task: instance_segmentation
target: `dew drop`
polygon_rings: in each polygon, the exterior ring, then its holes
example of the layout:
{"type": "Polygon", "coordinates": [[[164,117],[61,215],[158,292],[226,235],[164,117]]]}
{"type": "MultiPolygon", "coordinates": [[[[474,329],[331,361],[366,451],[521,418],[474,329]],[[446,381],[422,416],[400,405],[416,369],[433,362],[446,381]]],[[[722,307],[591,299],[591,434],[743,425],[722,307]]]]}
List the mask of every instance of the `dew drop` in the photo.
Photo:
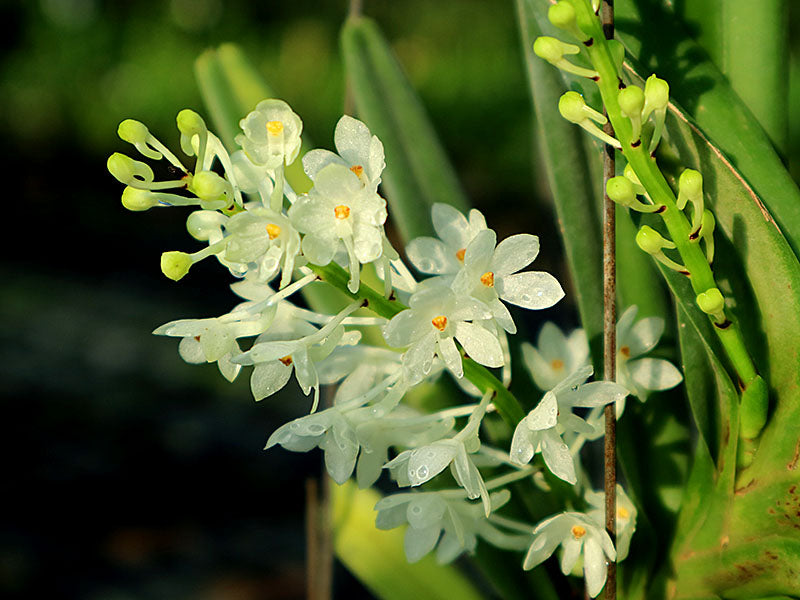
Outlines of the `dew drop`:
{"type": "Polygon", "coordinates": [[[542,293],[544,292],[540,291],[536,293],[537,297],[540,297],[544,294],[542,293]]]}
{"type": "Polygon", "coordinates": [[[299,423],[295,422],[292,422],[289,427],[293,430],[297,430],[299,427],[299,423]]]}
{"type": "Polygon", "coordinates": [[[560,446],[560,448],[563,452],[564,451],[568,450],[568,448],[566,444],[562,443],[560,446]]]}
{"type": "Polygon", "coordinates": [[[428,474],[428,468],[424,465],[419,467],[417,471],[417,475],[420,479],[424,479],[428,474]]]}
{"type": "Polygon", "coordinates": [[[421,512],[421,507],[417,505],[411,507],[411,511],[415,514],[420,514],[421,512]]]}
{"type": "Polygon", "coordinates": [[[314,425],[310,425],[308,429],[310,433],[315,434],[313,435],[318,435],[324,432],[325,428],[321,425],[317,424],[312,424],[314,425]]]}
{"type": "Polygon", "coordinates": [[[528,294],[524,294],[521,296],[521,300],[526,303],[529,302],[530,302],[531,298],[528,294]]]}

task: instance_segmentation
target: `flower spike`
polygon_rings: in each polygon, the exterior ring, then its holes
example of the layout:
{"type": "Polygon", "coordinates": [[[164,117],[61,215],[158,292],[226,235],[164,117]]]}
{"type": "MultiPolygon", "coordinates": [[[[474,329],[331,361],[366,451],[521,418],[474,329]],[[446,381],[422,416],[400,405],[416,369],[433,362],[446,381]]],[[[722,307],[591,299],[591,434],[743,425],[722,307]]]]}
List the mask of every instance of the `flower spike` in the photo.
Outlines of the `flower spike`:
{"type": "Polygon", "coordinates": [[[577,24],[575,10],[571,3],[566,0],[561,0],[548,8],[548,19],[554,26],[566,31],[582,42],[587,45],[591,44],[591,37],[582,31],[577,24]]]}
{"type": "Polygon", "coordinates": [[[598,127],[595,123],[604,124],[607,122],[607,118],[587,105],[581,95],[573,91],[569,91],[562,95],[559,101],[559,110],[562,116],[567,120],[578,125],[591,134],[608,144],[616,148],[621,149],[621,145],[619,141],[607,134],[598,127]]]}
{"type": "Polygon", "coordinates": [[[684,274],[689,274],[685,267],[665,256],[662,249],[673,249],[677,246],[672,242],[667,240],[656,231],[650,227],[645,225],[639,231],[636,236],[636,242],[639,247],[661,263],[670,268],[684,274]]]}
{"type": "Polygon", "coordinates": [[[704,211],[703,188],[703,179],[702,174],[695,170],[691,169],[685,169],[681,174],[679,178],[679,192],[677,200],[677,205],[680,210],[684,209],[688,201],[693,204],[692,232],[691,236],[697,236],[700,228],[704,211]]]}
{"type": "Polygon", "coordinates": [[[644,92],[637,86],[633,85],[620,90],[618,96],[618,101],[622,114],[630,120],[632,128],[632,133],[631,146],[635,147],[641,144],[642,118],[642,111],[644,107],[645,99],[644,92]]]}
{"type": "Polygon", "coordinates": [[[646,80],[644,94],[645,98],[645,102],[642,114],[642,120],[646,121],[652,113],[654,117],[654,129],[649,148],[649,152],[653,153],[660,140],[663,130],[666,113],[666,109],[669,101],[669,86],[667,82],[659,78],[653,74],[646,80]]]}
{"type": "Polygon", "coordinates": [[[564,56],[576,54],[580,53],[580,48],[576,45],[564,43],[555,38],[547,36],[540,36],[534,43],[533,50],[536,55],[560,69],[573,74],[594,79],[600,76],[597,71],[580,67],[569,62],[564,56]]]}
{"type": "Polygon", "coordinates": [[[634,184],[627,178],[623,176],[617,176],[608,180],[606,187],[606,192],[610,199],[620,205],[640,212],[647,213],[658,212],[663,209],[663,205],[645,204],[638,200],[636,190],[634,184]]]}

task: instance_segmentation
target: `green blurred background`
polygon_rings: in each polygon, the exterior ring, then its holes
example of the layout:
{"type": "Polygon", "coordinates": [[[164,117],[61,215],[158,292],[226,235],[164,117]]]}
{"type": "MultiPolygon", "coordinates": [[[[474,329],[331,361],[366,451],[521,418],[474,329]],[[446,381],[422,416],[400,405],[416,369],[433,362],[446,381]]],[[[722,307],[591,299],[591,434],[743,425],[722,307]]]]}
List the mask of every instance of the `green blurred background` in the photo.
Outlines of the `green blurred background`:
{"type": "MultiPolygon", "coordinates": [[[[185,211],[174,209],[132,215],[118,203],[122,187],[104,169],[108,154],[129,149],[116,136],[117,123],[128,116],[146,122],[154,134],[177,151],[176,113],[185,106],[204,112],[193,76],[193,59],[206,48],[230,41],[239,42],[272,86],[303,118],[307,134],[320,146],[331,147],[333,127],[342,112],[345,84],[338,48],[338,30],[348,8],[343,1],[172,0],[168,1],[32,0],[0,3],[0,121],[6,208],[0,313],[5,508],[0,526],[0,597],[101,599],[154,598],[248,599],[304,597],[303,480],[319,471],[319,456],[260,450],[271,431],[308,408],[294,387],[256,406],[244,378],[228,385],[213,367],[190,367],[178,358],[174,341],[149,335],[158,324],[177,318],[219,315],[236,303],[226,284],[231,278],[217,263],[203,262],[178,285],[160,275],[157,259],[163,250],[196,248],[184,228],[185,211]]],[[[530,108],[512,1],[366,2],[366,12],[380,23],[425,103],[474,205],[484,211],[501,236],[530,231],[543,239],[537,266],[567,280],[543,177],[534,165],[530,108]]],[[[527,317],[532,332],[544,318],[577,326],[575,308],[568,299],[556,310],[527,317]]],[[[369,597],[341,568],[337,573],[337,597],[369,597]]],[[[794,119],[788,160],[797,174],[798,121],[794,119]]],[[[798,77],[792,76],[792,107],[800,105],[798,77]]]]}

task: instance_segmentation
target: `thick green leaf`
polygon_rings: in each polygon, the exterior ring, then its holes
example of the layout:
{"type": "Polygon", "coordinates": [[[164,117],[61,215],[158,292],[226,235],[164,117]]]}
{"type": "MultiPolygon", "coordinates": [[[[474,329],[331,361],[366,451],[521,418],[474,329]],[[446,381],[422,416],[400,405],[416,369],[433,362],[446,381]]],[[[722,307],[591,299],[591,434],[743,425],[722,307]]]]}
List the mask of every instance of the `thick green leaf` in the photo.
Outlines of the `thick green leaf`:
{"type": "Polygon", "coordinates": [[[788,6],[786,0],[763,0],[756,2],[749,0],[692,0],[671,5],[692,36],[709,54],[716,65],[727,78],[733,89],[752,112],[779,150],[785,150],[787,131],[788,66],[787,53],[788,6]]]}
{"type": "Polygon", "coordinates": [[[404,241],[423,235],[431,235],[430,207],[437,202],[447,203],[464,212],[469,209],[469,204],[420,101],[407,79],[398,61],[375,22],[362,16],[347,20],[341,34],[342,49],[347,72],[356,102],[358,115],[383,142],[386,156],[386,168],[383,175],[383,187],[386,192],[394,222],[404,241]]]}
{"type": "Polygon", "coordinates": [[[535,114],[536,138],[542,149],[550,189],[552,193],[581,321],[589,339],[595,340],[602,336],[603,313],[601,224],[597,209],[599,190],[590,174],[588,161],[599,161],[599,153],[592,157],[586,155],[581,131],[562,119],[555,107],[566,88],[559,72],[533,54],[532,41],[542,33],[538,18],[542,8],[526,0],[517,0],[518,18],[521,34],[523,54],[525,58],[535,114]]]}
{"type": "MultiPolygon", "coordinates": [[[[618,0],[615,4],[618,37],[625,45],[630,55],[634,56],[642,65],[640,72],[646,76],[653,72],[669,82],[671,96],[678,102],[716,148],[734,164],[743,184],[750,185],[769,210],[796,253],[800,252],[800,191],[783,166],[768,137],[751,113],[731,88],[724,76],[711,61],[703,49],[694,42],[672,13],[653,1],[618,0]]],[[[752,3],[754,10],[760,10],[761,2],[752,3]]]]}

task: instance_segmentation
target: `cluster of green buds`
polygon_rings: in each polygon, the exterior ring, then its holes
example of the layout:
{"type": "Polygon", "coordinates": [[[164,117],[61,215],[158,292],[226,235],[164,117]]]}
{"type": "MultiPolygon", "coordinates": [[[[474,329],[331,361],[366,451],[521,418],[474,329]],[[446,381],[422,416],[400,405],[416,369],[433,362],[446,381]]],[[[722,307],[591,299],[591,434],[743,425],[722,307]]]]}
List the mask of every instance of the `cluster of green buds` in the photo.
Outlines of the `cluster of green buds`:
{"type": "MultiPolygon", "coordinates": [[[[606,113],[590,107],[579,92],[568,91],[561,97],[558,107],[562,116],[622,153],[627,162],[623,173],[607,180],[606,193],[611,200],[622,206],[638,212],[659,214],[667,231],[659,232],[653,226],[643,225],[636,236],[637,245],[665,267],[681,273],[689,279],[695,294],[696,304],[709,318],[736,371],[742,393],[740,438],[753,441],[765,423],[768,402],[765,383],[756,370],[737,325],[727,315],[725,299],[716,284],[713,272],[715,218],[705,204],[702,173],[689,167],[678,177],[677,196],[656,163],[655,152],[663,137],[670,99],[668,83],[653,74],[646,79],[643,86],[623,80],[624,48],[615,40],[606,39],[598,13],[597,3],[586,0],[560,0],[549,8],[548,17],[552,24],[581,44],[570,44],[551,37],[539,37],[534,44],[534,53],[571,76],[587,77],[597,85],[606,113]],[[613,127],[613,136],[599,127],[608,123],[613,127]]],[[[751,453],[742,463],[752,459],[751,453]]]]}

